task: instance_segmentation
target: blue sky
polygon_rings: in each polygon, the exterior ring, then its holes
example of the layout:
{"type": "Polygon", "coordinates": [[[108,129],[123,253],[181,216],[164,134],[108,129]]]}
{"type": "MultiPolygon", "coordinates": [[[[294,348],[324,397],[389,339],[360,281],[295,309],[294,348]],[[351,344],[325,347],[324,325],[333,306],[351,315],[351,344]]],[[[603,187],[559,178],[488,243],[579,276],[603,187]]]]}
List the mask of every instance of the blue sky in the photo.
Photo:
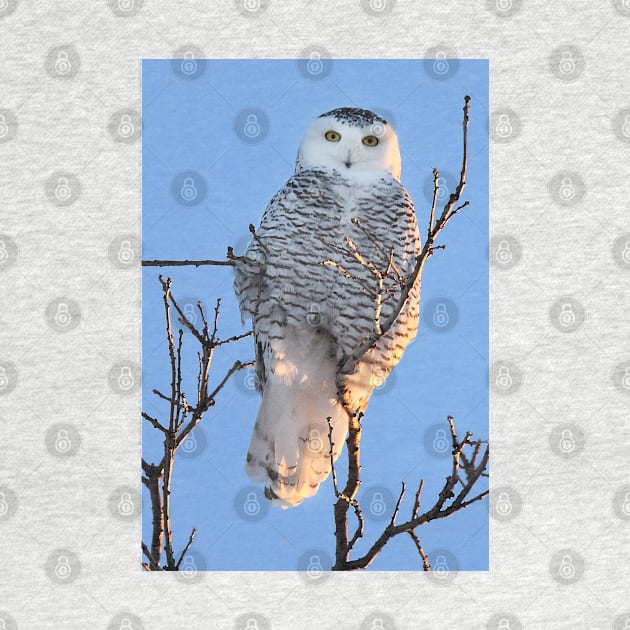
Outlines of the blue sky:
{"type": "MultiPolygon", "coordinates": [[[[461,164],[461,119],[464,94],[472,96],[469,135],[468,207],[447,226],[439,241],[448,247],[427,262],[422,283],[420,332],[384,386],[373,395],[364,423],[362,447],[363,482],[360,494],[366,515],[365,535],[356,552],[365,551],[387,522],[380,520],[383,506],[390,513],[403,480],[409,489],[398,520],[407,520],[418,480],[424,478],[424,507],[432,505],[451,467],[442,445],[448,415],[453,415],[461,435],[468,429],[478,438],[488,438],[488,66],[485,60],[453,60],[440,68],[422,60],[326,60],[311,67],[295,60],[196,60],[184,66],[177,60],[144,60],[142,77],[143,163],[143,259],[222,259],[229,244],[242,252],[248,241],[248,223],[258,224],[267,202],[292,174],[296,151],[308,124],[319,114],[339,106],[363,107],[384,115],[397,130],[402,154],[402,181],[413,198],[422,236],[426,228],[434,167],[438,168],[451,191],[461,164]]],[[[330,479],[320,487],[318,494],[293,510],[271,509],[245,474],[245,457],[260,398],[251,388],[251,375],[243,372],[229,382],[192,436],[186,450],[177,453],[174,469],[172,519],[176,551],[182,548],[193,525],[198,531],[189,560],[200,570],[293,570],[304,567],[314,555],[325,567],[334,554],[333,490],[330,479]]],[[[243,332],[229,267],[144,268],[143,273],[143,410],[163,419],[168,408],[150,392],[155,387],[167,392],[170,375],[165,338],[159,273],[173,277],[173,294],[188,311],[198,299],[210,310],[219,296],[222,301],[220,332],[225,337],[243,332]]],[[[451,517],[416,530],[433,563],[443,557],[452,570],[488,570],[488,512],[485,500],[451,517]]],[[[390,542],[368,570],[421,570],[421,562],[409,536],[402,536],[390,542]]],[[[211,371],[212,382],[217,383],[236,359],[253,360],[252,339],[218,349],[211,371]]],[[[185,389],[191,401],[196,387],[196,345],[188,332],[184,338],[185,389]]],[[[161,435],[144,421],[142,454],[150,462],[161,458],[161,435]]],[[[143,540],[149,540],[150,522],[146,495],[143,499],[143,540]]],[[[337,464],[342,479],[345,459],[337,464]]]]}

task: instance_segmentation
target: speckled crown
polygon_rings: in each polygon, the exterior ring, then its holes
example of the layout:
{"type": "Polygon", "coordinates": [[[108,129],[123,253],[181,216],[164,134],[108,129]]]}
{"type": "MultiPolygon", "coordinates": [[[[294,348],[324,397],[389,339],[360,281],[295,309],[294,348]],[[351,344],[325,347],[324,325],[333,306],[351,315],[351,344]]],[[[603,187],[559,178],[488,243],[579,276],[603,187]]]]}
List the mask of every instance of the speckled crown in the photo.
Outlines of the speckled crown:
{"type": "Polygon", "coordinates": [[[372,125],[375,123],[387,124],[387,121],[373,112],[372,111],[358,108],[343,107],[331,110],[319,116],[319,118],[330,116],[335,118],[338,122],[342,122],[352,126],[362,127],[368,125],[372,125]]]}

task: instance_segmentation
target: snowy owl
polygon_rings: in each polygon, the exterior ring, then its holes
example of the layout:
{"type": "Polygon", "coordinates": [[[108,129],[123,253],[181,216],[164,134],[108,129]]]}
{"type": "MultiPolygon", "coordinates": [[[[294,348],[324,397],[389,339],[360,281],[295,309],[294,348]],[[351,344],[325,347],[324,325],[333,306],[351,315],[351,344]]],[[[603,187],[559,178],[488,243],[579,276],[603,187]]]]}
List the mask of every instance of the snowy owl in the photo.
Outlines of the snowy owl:
{"type": "MultiPolygon", "coordinates": [[[[419,315],[419,279],[389,331],[348,370],[348,361],[375,329],[377,282],[369,264],[382,271],[396,269],[398,279],[410,276],[420,251],[420,240],[412,200],[400,180],[401,160],[397,136],[389,122],[368,110],[343,107],[324,113],[312,122],[299,147],[294,174],[270,201],[243,257],[235,263],[235,288],[243,321],[251,317],[255,341],[256,387],[263,394],[246,461],[249,478],[265,483],[265,496],[286,509],[315,494],[331,470],[328,417],[332,427],[333,459],[337,459],[348,430],[348,407],[353,412],[364,412],[374,388],[382,384],[399,361],[407,345],[416,337],[419,315]],[[351,254],[352,245],[360,255],[361,260],[351,254]]],[[[400,298],[400,283],[389,277],[381,308],[381,321],[385,321],[400,298]]]]}

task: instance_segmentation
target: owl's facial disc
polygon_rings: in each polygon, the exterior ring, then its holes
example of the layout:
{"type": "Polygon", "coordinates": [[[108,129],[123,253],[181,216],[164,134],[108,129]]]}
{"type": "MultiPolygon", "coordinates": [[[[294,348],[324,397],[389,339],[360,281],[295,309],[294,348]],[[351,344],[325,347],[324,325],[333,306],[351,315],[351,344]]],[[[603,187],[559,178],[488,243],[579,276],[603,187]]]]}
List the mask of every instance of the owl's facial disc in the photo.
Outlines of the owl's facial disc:
{"type": "Polygon", "coordinates": [[[338,169],[350,176],[369,175],[380,176],[387,173],[398,179],[400,175],[400,155],[397,137],[391,126],[383,119],[369,111],[352,108],[341,108],[327,113],[315,119],[306,133],[299,150],[297,168],[321,167],[338,169]]]}

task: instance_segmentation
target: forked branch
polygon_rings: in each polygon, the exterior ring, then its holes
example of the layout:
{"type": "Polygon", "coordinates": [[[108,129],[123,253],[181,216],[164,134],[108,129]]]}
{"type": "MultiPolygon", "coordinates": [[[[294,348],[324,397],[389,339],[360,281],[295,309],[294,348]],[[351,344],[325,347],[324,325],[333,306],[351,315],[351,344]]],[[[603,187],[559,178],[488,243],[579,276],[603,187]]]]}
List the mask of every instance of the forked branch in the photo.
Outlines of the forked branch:
{"type": "Polygon", "coordinates": [[[472,492],[480,478],[486,476],[489,454],[488,441],[471,439],[472,435],[468,432],[462,440],[458,439],[453,418],[449,416],[448,421],[452,440],[451,469],[435,503],[427,510],[419,515],[424,479],[419,483],[409,517],[405,522],[396,523],[406,491],[406,483],[402,483],[400,492],[388,524],[380,535],[366,552],[359,558],[351,559],[350,554],[353,544],[363,533],[363,525],[364,521],[359,504],[354,498],[360,484],[358,472],[360,468],[359,459],[360,447],[360,423],[351,424],[347,443],[353,445],[353,449],[348,451],[349,467],[348,483],[344,492],[339,494],[335,505],[336,545],[336,558],[333,570],[350,570],[363,569],[369,566],[390,540],[396,536],[405,533],[410,535],[421,558],[424,571],[430,571],[430,566],[428,558],[415,529],[436,520],[448,517],[489,495],[487,489],[476,494],[472,492]],[[347,534],[348,529],[347,516],[349,502],[346,490],[350,493],[359,524],[357,531],[361,533],[353,541],[348,541],[347,534]],[[466,465],[461,465],[465,459],[466,465]]]}
{"type": "Polygon", "coordinates": [[[142,459],[142,481],[148,490],[151,503],[152,527],[150,546],[143,543],[142,548],[147,561],[141,563],[145,570],[155,571],[164,570],[177,571],[184,557],[194,540],[196,529],[192,529],[187,543],[177,560],[173,548],[173,534],[171,524],[171,487],[174,459],[177,450],[202,419],[206,411],[216,403],[216,398],[231,376],[239,370],[254,366],[253,362],[243,363],[236,361],[214,388],[210,388],[210,368],[216,348],[249,336],[251,332],[221,340],[217,335],[220,306],[220,299],[216,303],[211,331],[202,303],[198,301],[197,306],[202,325],[198,327],[184,312],[171,292],[171,279],[158,276],[162,287],[166,334],[170,369],[170,391],[168,395],[154,388],[153,393],[168,404],[167,417],[163,422],[143,411],[142,417],[163,435],[163,454],[159,463],[155,464],[142,459]],[[198,360],[197,390],[194,405],[189,403],[182,388],[183,376],[182,371],[183,329],[188,329],[199,344],[198,360]],[[182,328],[177,330],[177,341],[173,333],[171,308],[175,310],[182,328]]]}
{"type": "MultiPolygon", "coordinates": [[[[451,471],[433,506],[420,515],[420,509],[423,481],[419,483],[409,519],[401,524],[396,522],[407,490],[404,481],[388,525],[364,555],[352,560],[349,555],[355,544],[364,534],[364,520],[359,503],[356,498],[360,485],[360,446],[363,414],[352,407],[341,378],[338,387],[349,421],[349,433],[346,441],[348,452],[348,475],[345,487],[341,492],[337,484],[337,476],[332,455],[333,447],[331,442],[331,462],[336,501],[334,509],[336,546],[334,570],[351,570],[367,568],[391,538],[406,532],[411,538],[422,560],[423,570],[431,570],[428,557],[416,532],[417,528],[434,520],[447,517],[488,495],[487,489],[471,497],[472,490],[479,478],[486,475],[489,450],[485,441],[472,441],[470,432],[461,441],[457,438],[453,418],[448,418],[452,439],[452,464],[451,471]],[[349,537],[348,514],[351,505],[358,521],[353,536],[349,537]]],[[[332,250],[357,263],[368,271],[374,282],[366,287],[365,277],[358,284],[374,299],[374,325],[371,333],[366,339],[342,365],[341,374],[352,374],[360,360],[386,335],[405,308],[413,289],[418,286],[426,262],[437,249],[443,249],[445,245],[436,245],[437,238],[451,219],[462,209],[468,205],[468,201],[459,202],[466,185],[468,162],[468,132],[470,97],[465,95],[463,111],[463,145],[459,182],[436,218],[440,186],[439,170],[433,168],[433,191],[425,242],[410,273],[404,276],[393,262],[393,253],[385,251],[375,238],[354,219],[353,223],[365,234],[385,263],[382,268],[362,254],[349,238],[345,238],[345,248],[329,244],[332,250]],[[383,301],[393,296],[396,302],[387,315],[382,314],[383,301]]],[[[321,264],[335,265],[346,278],[355,279],[348,269],[349,265],[328,260],[321,264]]],[[[332,441],[332,428],[328,434],[332,441]]]]}

